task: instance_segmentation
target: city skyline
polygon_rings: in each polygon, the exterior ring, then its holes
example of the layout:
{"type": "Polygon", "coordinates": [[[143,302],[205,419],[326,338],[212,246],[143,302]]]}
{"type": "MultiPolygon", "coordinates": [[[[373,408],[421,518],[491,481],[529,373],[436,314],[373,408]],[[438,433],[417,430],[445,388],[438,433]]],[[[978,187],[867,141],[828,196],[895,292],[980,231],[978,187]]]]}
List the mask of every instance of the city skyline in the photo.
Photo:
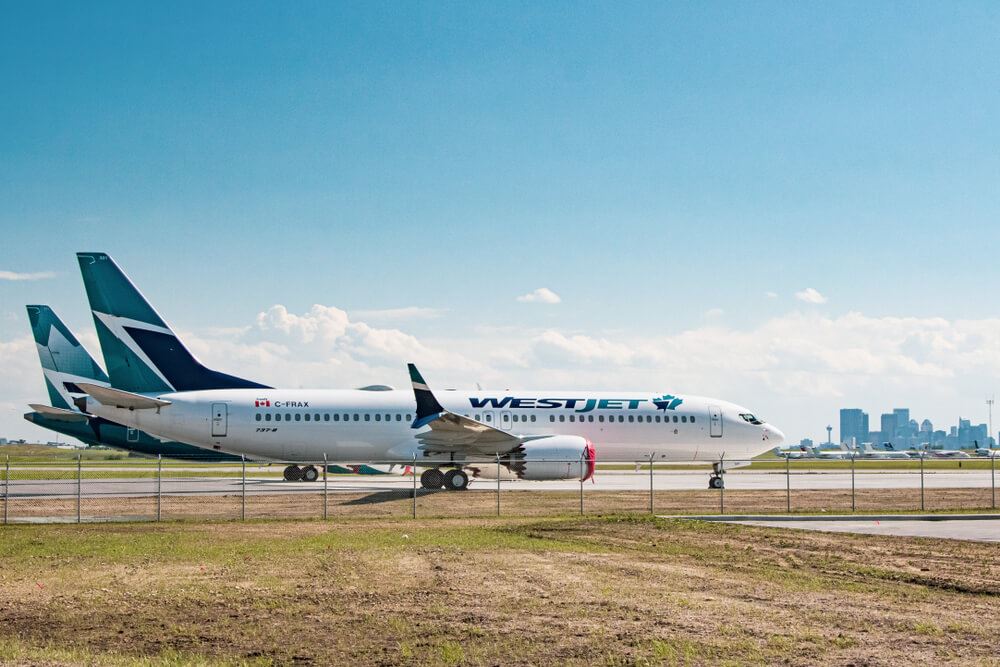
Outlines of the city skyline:
{"type": "Polygon", "coordinates": [[[882,444],[888,442],[901,449],[919,448],[925,444],[946,449],[954,449],[974,447],[995,447],[998,438],[996,432],[990,432],[989,418],[981,423],[973,424],[973,419],[958,417],[957,423],[944,429],[934,427],[935,422],[926,417],[919,421],[912,417],[909,408],[893,408],[891,412],[883,412],[879,417],[879,431],[870,430],[870,416],[861,408],[840,408],[840,418],[839,445],[857,445],[863,443],[882,444]]]}

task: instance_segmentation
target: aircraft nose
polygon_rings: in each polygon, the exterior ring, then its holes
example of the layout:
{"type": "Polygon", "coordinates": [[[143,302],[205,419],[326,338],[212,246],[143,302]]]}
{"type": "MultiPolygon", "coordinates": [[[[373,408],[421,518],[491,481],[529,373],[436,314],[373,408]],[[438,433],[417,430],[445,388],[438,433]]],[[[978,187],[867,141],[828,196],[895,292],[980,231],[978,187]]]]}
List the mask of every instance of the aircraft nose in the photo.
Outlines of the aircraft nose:
{"type": "Polygon", "coordinates": [[[785,436],[783,432],[769,424],[765,424],[763,428],[766,437],[769,443],[779,446],[784,442],[785,436]]]}

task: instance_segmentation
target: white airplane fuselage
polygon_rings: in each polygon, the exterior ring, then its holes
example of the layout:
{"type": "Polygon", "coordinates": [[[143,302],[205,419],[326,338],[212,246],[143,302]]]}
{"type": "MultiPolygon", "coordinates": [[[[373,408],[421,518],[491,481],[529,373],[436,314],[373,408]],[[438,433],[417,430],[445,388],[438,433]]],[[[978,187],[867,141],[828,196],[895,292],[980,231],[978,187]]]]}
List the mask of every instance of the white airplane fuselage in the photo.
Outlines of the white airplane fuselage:
{"type": "MultiPolygon", "coordinates": [[[[147,395],[171,402],[158,410],[111,407],[88,397],[85,409],[92,414],[163,437],[186,442],[216,451],[288,462],[314,462],[406,461],[415,457],[422,462],[450,460],[443,454],[428,458],[414,436],[430,428],[411,429],[416,409],[412,391],[225,389],[147,395]]],[[[439,391],[436,396],[445,409],[518,436],[573,435],[592,441],[599,460],[677,460],[748,459],[782,443],[784,435],[772,425],[748,421],[749,410],[725,401],[686,395],[672,410],[652,403],[652,393],[564,391],[439,391]]]]}

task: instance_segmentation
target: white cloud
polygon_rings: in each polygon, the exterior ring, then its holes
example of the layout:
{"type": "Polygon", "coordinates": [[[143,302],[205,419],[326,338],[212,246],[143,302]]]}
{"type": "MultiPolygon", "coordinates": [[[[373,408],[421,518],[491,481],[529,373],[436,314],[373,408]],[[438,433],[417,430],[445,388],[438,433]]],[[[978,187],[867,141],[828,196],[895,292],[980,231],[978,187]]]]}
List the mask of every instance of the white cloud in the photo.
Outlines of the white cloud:
{"type": "Polygon", "coordinates": [[[546,287],[542,287],[523,295],[517,297],[517,302],[556,304],[561,302],[560,296],[546,287]]]}
{"type": "Polygon", "coordinates": [[[795,293],[795,298],[806,303],[817,304],[822,304],[827,302],[827,298],[814,288],[809,287],[795,293]]]}
{"type": "Polygon", "coordinates": [[[721,319],[724,315],[724,310],[720,308],[712,308],[704,312],[704,316],[706,320],[715,321],[721,319]]]}
{"type": "Polygon", "coordinates": [[[36,272],[32,272],[28,273],[0,270],[0,280],[11,281],[34,281],[54,278],[56,274],[50,271],[36,272]]]}
{"type": "Polygon", "coordinates": [[[443,309],[412,306],[392,309],[351,311],[351,318],[372,322],[393,322],[432,319],[439,318],[447,311],[443,309]]]}
{"type": "Polygon", "coordinates": [[[770,299],[776,299],[779,295],[775,292],[771,291],[767,291],[764,296],[770,299]]]}
{"type": "MultiPolygon", "coordinates": [[[[668,335],[631,330],[569,331],[481,326],[458,330],[442,326],[439,336],[419,338],[405,331],[356,320],[337,307],[318,305],[298,314],[276,304],[246,325],[179,333],[192,352],[210,367],[275,386],[347,388],[377,383],[406,387],[405,361],[417,362],[434,388],[471,387],[478,381],[488,388],[596,389],[683,392],[717,397],[744,405],[774,422],[792,438],[825,436],[824,425],[835,422],[840,407],[862,407],[877,421],[878,413],[903,405],[940,426],[953,424],[960,415],[985,422],[984,395],[989,395],[1000,372],[1000,318],[975,320],[875,317],[854,313],[833,317],[811,311],[786,313],[749,327],[733,328],[716,321],[668,335]]],[[[27,336],[0,341],[0,368],[4,369],[0,392],[0,436],[46,435],[21,419],[27,403],[46,399],[33,339],[27,336]]],[[[90,350],[97,352],[95,334],[89,329],[77,333],[90,350]]]]}

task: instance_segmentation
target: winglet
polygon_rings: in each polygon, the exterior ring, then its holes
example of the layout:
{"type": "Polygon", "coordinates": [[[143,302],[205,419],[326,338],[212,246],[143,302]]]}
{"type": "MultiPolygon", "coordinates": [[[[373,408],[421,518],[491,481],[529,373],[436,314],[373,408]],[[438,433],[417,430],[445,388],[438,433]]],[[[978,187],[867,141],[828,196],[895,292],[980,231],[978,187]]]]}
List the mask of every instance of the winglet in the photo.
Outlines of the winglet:
{"type": "Polygon", "coordinates": [[[438,418],[445,410],[436,399],[414,364],[408,362],[408,368],[416,402],[416,418],[410,428],[419,428],[438,418]]]}

